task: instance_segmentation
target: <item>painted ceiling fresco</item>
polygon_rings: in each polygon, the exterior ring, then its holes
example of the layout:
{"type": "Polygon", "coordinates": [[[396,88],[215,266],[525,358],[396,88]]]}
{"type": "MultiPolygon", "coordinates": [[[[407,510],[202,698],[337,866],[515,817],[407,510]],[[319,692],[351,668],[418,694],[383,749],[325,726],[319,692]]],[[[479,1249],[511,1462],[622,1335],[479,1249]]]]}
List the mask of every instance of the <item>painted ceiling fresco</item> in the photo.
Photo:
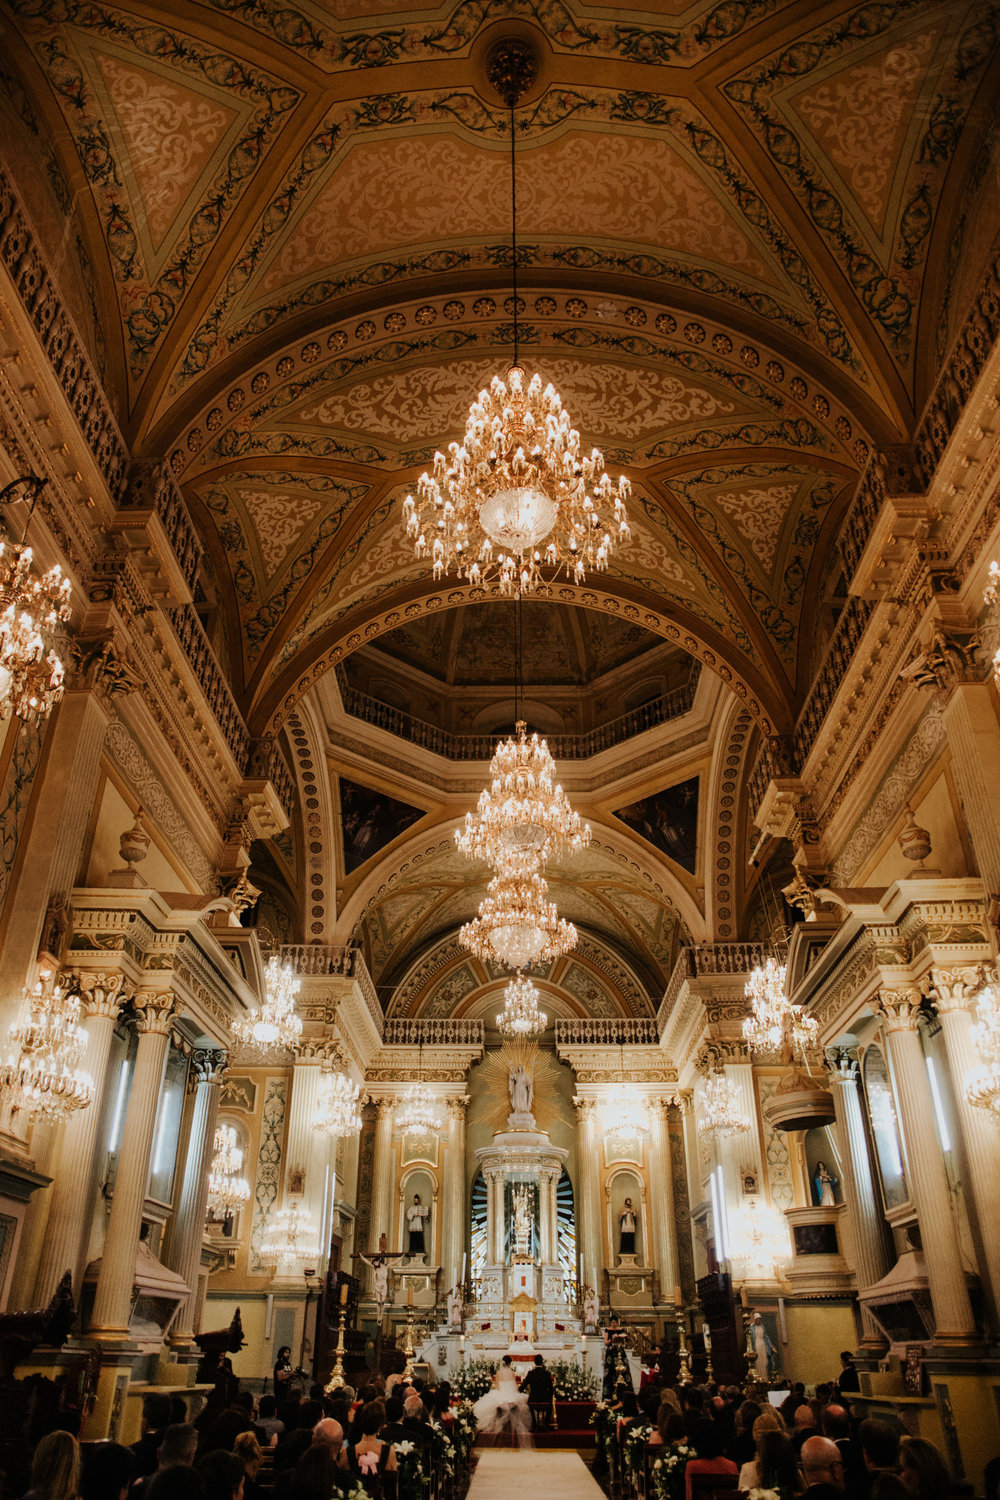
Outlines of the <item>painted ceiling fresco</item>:
{"type": "Polygon", "coordinates": [[[511,328],[507,115],[485,80],[484,52],[504,20],[539,43],[540,77],[517,115],[521,307],[525,360],[558,385],[580,428],[635,484],[633,544],[616,559],[605,586],[662,630],[671,622],[749,687],[775,724],[792,722],[806,684],[815,606],[836,528],[873,446],[904,445],[1000,231],[993,132],[1000,5],[989,0],[890,0],[815,8],[773,0],[592,8],[578,0],[459,0],[425,12],[342,0],[211,0],[156,12],[70,0],[11,0],[0,23],[0,108],[5,168],[21,191],[134,451],[171,460],[207,546],[201,586],[218,613],[216,651],[256,732],[316,663],[398,601],[434,594],[399,538],[399,501],[437,447],[459,436],[470,399],[509,355],[511,328]]]}

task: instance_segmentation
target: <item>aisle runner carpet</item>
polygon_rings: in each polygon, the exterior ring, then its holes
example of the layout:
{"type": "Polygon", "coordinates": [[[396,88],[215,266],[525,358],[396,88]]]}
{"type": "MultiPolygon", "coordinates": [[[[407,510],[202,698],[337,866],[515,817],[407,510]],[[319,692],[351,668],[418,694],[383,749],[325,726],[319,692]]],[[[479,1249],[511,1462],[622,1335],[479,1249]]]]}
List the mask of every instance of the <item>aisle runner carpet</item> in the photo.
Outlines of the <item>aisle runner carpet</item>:
{"type": "Polygon", "coordinates": [[[481,1450],[467,1500],[511,1500],[526,1493],[545,1496],[545,1500],[605,1500],[604,1493],[593,1478],[582,1458],[577,1453],[526,1449],[502,1450],[481,1450]]]}

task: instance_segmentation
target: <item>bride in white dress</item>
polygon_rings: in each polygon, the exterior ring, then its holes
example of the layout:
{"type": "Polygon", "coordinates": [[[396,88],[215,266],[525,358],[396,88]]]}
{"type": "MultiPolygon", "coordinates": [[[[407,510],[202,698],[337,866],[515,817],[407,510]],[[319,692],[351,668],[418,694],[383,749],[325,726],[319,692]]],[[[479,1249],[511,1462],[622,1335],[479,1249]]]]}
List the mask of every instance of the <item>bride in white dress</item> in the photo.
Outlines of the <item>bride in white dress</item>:
{"type": "Polygon", "coordinates": [[[521,1446],[530,1446],[532,1422],[528,1395],[519,1391],[510,1356],[505,1355],[493,1378],[492,1388],[473,1405],[480,1435],[498,1436],[509,1428],[514,1440],[521,1446]]]}

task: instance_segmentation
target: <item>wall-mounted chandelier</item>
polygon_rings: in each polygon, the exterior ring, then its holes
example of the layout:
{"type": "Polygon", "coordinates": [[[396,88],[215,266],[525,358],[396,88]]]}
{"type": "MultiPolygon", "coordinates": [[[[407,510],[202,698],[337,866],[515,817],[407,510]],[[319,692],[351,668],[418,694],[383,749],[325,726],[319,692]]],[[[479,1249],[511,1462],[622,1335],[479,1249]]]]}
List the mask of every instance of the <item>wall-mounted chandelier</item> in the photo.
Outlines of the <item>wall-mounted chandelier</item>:
{"type": "Polygon", "coordinates": [[[233,1037],[244,1047],[265,1054],[283,1049],[295,1051],[301,1041],[302,1023],[295,1010],[295,1003],[301,984],[290,965],[282,965],[277,956],[271,956],[265,968],[265,997],[260,1009],[232,1022],[233,1037]]]}
{"type": "Polygon", "coordinates": [[[571,807],[565,793],[555,779],[555,765],[545,740],[533,733],[529,739],[525,721],[517,721],[516,736],[500,741],[490,763],[491,785],[481,793],[476,812],[466,814],[464,830],[456,830],[456,846],[466,857],[482,859],[504,874],[531,873],[555,853],[566,850],[577,851],[590,845],[590,828],[571,807]]]}
{"type": "Polygon", "coordinates": [[[417,1077],[397,1103],[393,1113],[393,1127],[397,1134],[404,1136],[422,1136],[433,1135],[443,1127],[440,1103],[424,1082],[422,1057],[423,1045],[421,1041],[419,1051],[417,1077]]]}
{"type": "Polygon", "coordinates": [[[353,1083],[347,1073],[330,1073],[322,1078],[317,1111],[312,1120],[312,1128],[335,1139],[344,1138],[360,1133],[363,1123],[359,1102],[361,1085],[353,1083]]]}
{"type": "Polygon", "coordinates": [[[87,1046],[87,1035],[81,1023],[81,999],[74,989],[38,984],[23,989],[21,1018],[10,1027],[10,1047],[6,1061],[0,1068],[0,1097],[10,1110],[59,1122],[92,1102],[93,1080],[80,1067],[87,1046]]]}
{"type": "MultiPolygon", "coordinates": [[[[58,565],[39,577],[33,569],[33,551],[21,539],[21,543],[0,543],[0,720],[10,712],[25,722],[47,717],[64,693],[64,666],[47,638],[57,625],[70,617],[70,585],[58,565]]],[[[0,504],[22,499],[29,490],[31,499],[24,531],[25,536],[45,480],[23,475],[0,492],[0,504]]]]}
{"type": "Polygon", "coordinates": [[[977,1022],[972,1029],[972,1038],[983,1061],[982,1065],[968,1075],[965,1082],[966,1099],[971,1105],[989,1112],[995,1124],[1000,1125],[1000,1007],[994,989],[988,985],[981,990],[977,1000],[977,1022]]]}
{"type": "Polygon", "coordinates": [[[787,1224],[782,1215],[763,1201],[759,1195],[750,1195],[744,1199],[733,1215],[729,1229],[729,1257],[745,1279],[769,1278],[791,1257],[787,1224]]]}
{"type": "Polygon", "coordinates": [[[270,1218],[261,1238],[258,1254],[263,1262],[276,1268],[284,1264],[315,1264],[319,1257],[319,1246],[310,1211],[304,1204],[293,1200],[270,1218]]]}
{"type": "Polygon", "coordinates": [[[509,108],[511,185],[513,308],[513,362],[504,379],[498,373],[471,406],[462,443],[450,443],[448,457],[436,452],[432,474],[422,474],[415,493],[404,500],[405,529],[419,559],[430,556],[436,580],[453,571],[475,585],[497,579],[502,594],[531,592],[539,583],[541,565],[565,572],[579,584],[589,570],[603,570],[616,546],[630,537],[625,503],[631,488],[624,476],[613,482],[605,470],[603,454],[595,447],[586,455],[558,393],[536,373],[529,377],[519,363],[518,287],[515,107],[533,82],[538,67],[532,49],[522,40],[503,40],[493,48],[487,60],[487,75],[509,108]]]}
{"type": "Polygon", "coordinates": [[[213,1156],[210,1169],[207,1205],[210,1216],[221,1220],[234,1213],[249,1200],[251,1191],[249,1183],[242,1174],[243,1152],[237,1145],[237,1135],[234,1127],[220,1124],[215,1131],[213,1146],[213,1156]]]}
{"type": "Polygon", "coordinates": [[[481,960],[498,962],[514,970],[522,970],[540,961],[547,961],[568,952],[576,945],[577,935],[574,925],[558,917],[554,903],[547,901],[547,882],[536,873],[519,876],[497,875],[490,882],[476,918],[461,927],[458,940],[481,960]]]}
{"type": "Polygon", "coordinates": [[[772,1053],[786,1047],[805,1056],[806,1049],[814,1043],[818,1033],[818,1022],[805,1015],[800,1005],[790,1003],[785,994],[786,967],[769,956],[763,965],[753,969],[745,986],[745,994],[751,1005],[751,1015],[743,1021],[743,1036],[750,1050],[756,1053],[772,1053]]]}
{"type": "Polygon", "coordinates": [[[701,1095],[701,1118],[699,1122],[699,1131],[712,1139],[721,1140],[734,1138],[749,1131],[751,1122],[745,1112],[739,1086],[721,1071],[716,1071],[709,1074],[704,1083],[701,1095]]]}

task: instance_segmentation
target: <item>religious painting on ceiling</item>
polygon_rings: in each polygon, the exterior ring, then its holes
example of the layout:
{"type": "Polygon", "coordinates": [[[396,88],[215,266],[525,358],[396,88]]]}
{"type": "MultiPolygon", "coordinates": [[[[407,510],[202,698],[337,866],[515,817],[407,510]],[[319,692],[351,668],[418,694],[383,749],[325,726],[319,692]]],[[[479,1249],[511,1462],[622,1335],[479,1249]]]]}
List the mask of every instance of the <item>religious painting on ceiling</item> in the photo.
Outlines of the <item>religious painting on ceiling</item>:
{"type": "Polygon", "coordinates": [[[696,868],[699,777],[696,776],[615,811],[616,815],[668,857],[693,874],[696,868]]]}
{"type": "Polygon", "coordinates": [[[340,776],[339,781],[345,874],[351,874],[378,851],[424,815],[424,811],[340,776]]]}

